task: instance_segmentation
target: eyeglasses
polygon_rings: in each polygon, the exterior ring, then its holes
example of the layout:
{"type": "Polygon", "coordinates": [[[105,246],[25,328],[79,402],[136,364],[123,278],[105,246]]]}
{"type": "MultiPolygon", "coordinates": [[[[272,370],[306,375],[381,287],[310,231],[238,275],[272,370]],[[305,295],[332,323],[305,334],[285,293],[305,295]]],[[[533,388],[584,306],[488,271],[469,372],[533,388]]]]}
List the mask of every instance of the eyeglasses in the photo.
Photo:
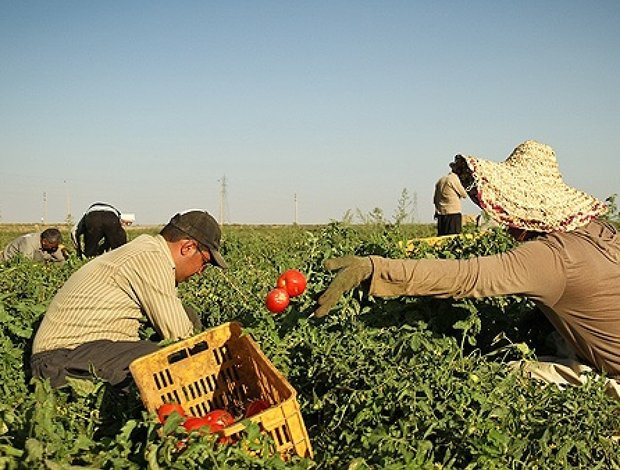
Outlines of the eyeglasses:
{"type": "Polygon", "coordinates": [[[205,269],[208,265],[212,264],[210,260],[205,257],[202,250],[200,248],[200,242],[194,238],[186,231],[180,228],[175,225],[174,227],[178,230],[182,232],[187,235],[190,239],[196,243],[196,251],[198,251],[199,252],[201,256],[203,261],[202,265],[202,269],[205,269]]]}
{"type": "Polygon", "coordinates": [[[205,256],[202,250],[200,249],[199,244],[196,240],[194,240],[196,243],[196,251],[198,251],[199,252],[201,256],[203,261],[202,264],[202,269],[204,270],[207,266],[211,264],[211,261],[205,257],[205,256]]]}

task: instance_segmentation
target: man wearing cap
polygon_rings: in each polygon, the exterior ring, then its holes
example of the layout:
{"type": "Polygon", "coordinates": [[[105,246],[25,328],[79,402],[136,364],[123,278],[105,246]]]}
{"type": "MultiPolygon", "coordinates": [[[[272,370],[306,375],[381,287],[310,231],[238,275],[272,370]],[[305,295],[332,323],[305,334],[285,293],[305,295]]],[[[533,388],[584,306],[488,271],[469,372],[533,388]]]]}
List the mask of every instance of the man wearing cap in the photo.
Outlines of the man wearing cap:
{"type": "Polygon", "coordinates": [[[134,214],[123,214],[113,206],[109,204],[101,202],[91,204],[80,220],[74,227],[71,234],[71,237],[76,249],[78,256],[84,256],[88,258],[100,255],[105,252],[119,247],[127,242],[127,235],[123,227],[130,225],[134,222],[135,218],[134,214]],[[84,245],[82,248],[82,237],[84,245]]]}
{"type": "Polygon", "coordinates": [[[118,248],[95,258],[76,271],[52,299],[34,338],[31,365],[33,376],[48,379],[54,387],[64,385],[67,377],[88,378],[94,375],[124,389],[130,381],[129,364],[136,358],[158,350],[158,343],[140,339],[140,325],[148,320],[162,340],[177,340],[194,334],[195,325],[177,295],[178,284],[203,271],[209,264],[226,269],[226,264],[219,250],[221,234],[218,223],[205,211],[194,210],[176,214],[156,236],[142,235],[118,248]]]}
{"type": "Polygon", "coordinates": [[[433,200],[435,208],[435,217],[437,220],[437,236],[457,234],[461,233],[462,227],[461,200],[467,198],[467,194],[457,175],[454,171],[454,162],[450,163],[451,172],[441,178],[436,182],[433,200]]]}
{"type": "Polygon", "coordinates": [[[369,293],[377,297],[414,296],[434,296],[444,298],[475,298],[515,294],[529,297],[547,317],[574,353],[572,357],[552,357],[523,364],[525,372],[536,379],[561,384],[578,384],[586,382],[585,372],[592,369],[607,376],[606,388],[611,396],[620,398],[620,324],[620,236],[614,226],[598,218],[608,210],[603,202],[564,183],[560,174],[554,152],[549,146],[533,141],[526,141],[515,148],[506,161],[499,164],[473,157],[455,156],[454,169],[471,198],[494,220],[506,227],[515,238],[523,242],[507,253],[459,260],[407,259],[392,260],[377,256],[337,258],[325,261],[326,269],[340,271],[318,301],[319,305],[313,316],[325,316],[344,292],[369,279],[369,293]]]}

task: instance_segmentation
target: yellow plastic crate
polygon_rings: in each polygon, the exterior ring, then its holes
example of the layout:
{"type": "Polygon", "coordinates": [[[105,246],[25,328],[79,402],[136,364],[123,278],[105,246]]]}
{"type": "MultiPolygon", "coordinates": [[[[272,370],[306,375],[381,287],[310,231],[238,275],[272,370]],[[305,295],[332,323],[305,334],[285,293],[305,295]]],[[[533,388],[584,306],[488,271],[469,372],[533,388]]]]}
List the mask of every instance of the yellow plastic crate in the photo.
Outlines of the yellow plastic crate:
{"type": "Polygon", "coordinates": [[[443,236],[438,236],[426,237],[422,238],[410,239],[404,242],[399,240],[398,244],[399,248],[404,250],[409,255],[414,249],[416,243],[424,243],[431,247],[440,245],[460,235],[445,235],[443,236]]]}
{"type": "MultiPolygon", "coordinates": [[[[285,459],[292,454],[312,458],[312,449],[296,397],[296,391],[273,365],[250,336],[242,333],[242,326],[236,322],[229,322],[163,348],[159,351],[135,360],[130,364],[130,370],[140,393],[141,398],[148,411],[155,412],[162,404],[172,402],[179,403],[191,416],[202,416],[215,409],[226,409],[235,416],[243,411],[247,401],[261,399],[269,402],[271,407],[249,418],[261,426],[261,430],[273,438],[278,453],[285,459]]],[[[237,422],[225,428],[219,433],[225,436],[234,436],[244,429],[243,423],[237,422]]]]}

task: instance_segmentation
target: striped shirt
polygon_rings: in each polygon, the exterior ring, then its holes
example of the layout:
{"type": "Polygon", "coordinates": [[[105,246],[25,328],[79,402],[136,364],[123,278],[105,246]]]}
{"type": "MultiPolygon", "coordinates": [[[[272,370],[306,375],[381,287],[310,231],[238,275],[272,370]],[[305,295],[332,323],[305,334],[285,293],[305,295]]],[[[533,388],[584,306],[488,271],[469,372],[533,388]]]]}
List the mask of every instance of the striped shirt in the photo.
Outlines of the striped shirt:
{"type": "Polygon", "coordinates": [[[190,336],[194,330],[177,294],[175,276],[175,265],[166,241],[160,236],[141,235],[132,241],[88,262],[71,276],[52,300],[34,339],[33,353],[63,348],[72,349],[84,343],[97,340],[139,341],[139,327],[146,316],[163,339],[176,339],[190,336]]]}

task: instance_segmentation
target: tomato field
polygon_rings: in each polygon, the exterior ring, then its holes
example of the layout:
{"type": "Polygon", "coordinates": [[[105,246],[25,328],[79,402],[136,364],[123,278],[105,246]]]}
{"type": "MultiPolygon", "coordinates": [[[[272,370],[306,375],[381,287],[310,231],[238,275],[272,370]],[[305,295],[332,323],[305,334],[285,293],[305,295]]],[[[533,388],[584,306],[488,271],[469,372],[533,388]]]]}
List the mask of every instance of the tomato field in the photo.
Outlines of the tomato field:
{"type": "MultiPolygon", "coordinates": [[[[261,436],[257,426],[248,426],[245,439],[232,445],[219,443],[214,435],[191,435],[181,450],[177,444],[184,430],[161,434],[158,416],[146,413],[136,390],[126,395],[114,394],[105,382],[76,380],[57,390],[29,376],[28,362],[33,334],[51,298],[70,275],[85,262],[73,256],[64,266],[40,265],[18,258],[0,265],[0,348],[3,356],[0,381],[4,398],[0,405],[0,468],[21,469],[112,468],[116,469],[271,468],[378,469],[388,468],[443,469],[620,468],[620,448],[614,436],[620,433],[620,405],[605,395],[602,381],[593,379],[581,387],[543,386],[521,376],[508,362],[554,352],[546,339],[552,328],[528,299],[516,297],[469,300],[418,298],[380,299],[369,297],[362,287],[346,294],[331,314],[321,319],[309,318],[317,296],[334,276],[321,266],[325,259],[349,254],[366,255],[455,258],[506,251],[514,242],[501,230],[466,233],[439,244],[414,242],[406,252],[406,240],[432,235],[434,226],[348,225],[336,222],[318,227],[224,227],[222,251],[230,267],[225,273],[213,267],[179,287],[179,297],[199,313],[206,328],[237,320],[294,387],[314,453],[313,460],[294,457],[285,462],[270,452],[269,439],[261,436]],[[279,275],[292,268],[301,271],[308,282],[302,294],[291,298],[285,311],[274,315],[265,306],[265,296],[275,287],[279,275]]],[[[5,231],[0,234],[2,246],[20,233],[5,231]]],[[[151,337],[155,332],[145,324],[144,337],[151,337]]],[[[141,233],[138,228],[130,230],[130,239],[141,233]]]]}

